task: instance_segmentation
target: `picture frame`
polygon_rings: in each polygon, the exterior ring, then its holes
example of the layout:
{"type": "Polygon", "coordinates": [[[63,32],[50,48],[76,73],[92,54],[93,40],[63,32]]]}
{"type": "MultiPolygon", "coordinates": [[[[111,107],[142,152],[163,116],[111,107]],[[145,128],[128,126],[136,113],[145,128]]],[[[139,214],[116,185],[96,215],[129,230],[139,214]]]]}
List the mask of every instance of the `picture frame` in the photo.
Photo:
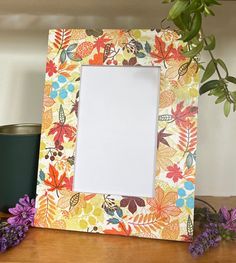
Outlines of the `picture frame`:
{"type": "Polygon", "coordinates": [[[184,46],[176,32],[170,30],[140,29],[125,30],[121,29],[55,29],[49,31],[48,53],[43,104],[42,129],[41,137],[37,189],[36,206],[37,210],[33,226],[40,227],[97,233],[183,241],[191,241],[193,233],[194,193],[195,187],[197,131],[197,104],[199,77],[195,60],[191,61],[182,55],[181,51],[184,46]],[[82,65],[105,66],[160,67],[160,84],[157,144],[156,159],[156,169],[154,181],[155,189],[154,197],[148,197],[117,195],[110,193],[73,192],[73,179],[75,174],[76,138],[77,133],[80,83],[81,79],[80,72],[82,65]]]}

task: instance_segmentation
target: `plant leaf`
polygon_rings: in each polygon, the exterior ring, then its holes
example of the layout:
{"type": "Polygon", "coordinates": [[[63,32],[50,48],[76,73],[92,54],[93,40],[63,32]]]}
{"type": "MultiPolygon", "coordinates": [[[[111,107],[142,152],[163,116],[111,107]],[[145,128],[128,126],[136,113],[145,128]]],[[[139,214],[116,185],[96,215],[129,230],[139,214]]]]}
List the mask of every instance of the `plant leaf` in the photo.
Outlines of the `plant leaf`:
{"type": "Polygon", "coordinates": [[[224,114],[227,118],[229,116],[231,105],[229,101],[227,99],[224,104],[224,114]]]}
{"type": "Polygon", "coordinates": [[[207,36],[206,41],[208,40],[211,42],[208,43],[207,41],[207,44],[204,48],[204,50],[213,50],[215,48],[216,42],[215,37],[216,36],[212,35],[208,37],[207,36]]]}
{"type": "Polygon", "coordinates": [[[168,18],[173,20],[174,19],[180,15],[186,8],[188,5],[188,1],[184,0],[177,0],[173,6],[171,8],[168,15],[168,18]]]}
{"type": "Polygon", "coordinates": [[[202,16],[200,12],[196,12],[193,17],[192,22],[191,30],[183,37],[183,41],[186,42],[187,42],[196,36],[199,32],[201,28],[202,22],[202,16]]]}
{"type": "Polygon", "coordinates": [[[208,64],[206,68],[202,78],[201,81],[202,83],[209,79],[215,72],[216,68],[215,67],[214,60],[211,60],[208,64]]]}
{"type": "Polygon", "coordinates": [[[179,16],[174,19],[173,20],[174,24],[180,29],[184,31],[186,28],[186,26],[184,22],[183,21],[181,16],[179,16]]]}
{"type": "Polygon", "coordinates": [[[230,92],[231,95],[234,101],[236,102],[236,91],[232,92],[230,92]]]}
{"type": "Polygon", "coordinates": [[[194,57],[198,54],[199,54],[203,47],[203,42],[200,42],[200,44],[189,51],[183,52],[183,55],[187,57],[194,57]]]}
{"type": "Polygon", "coordinates": [[[215,104],[217,104],[221,103],[226,99],[225,94],[224,94],[220,96],[216,99],[215,104]]]}
{"type": "Polygon", "coordinates": [[[204,84],[200,87],[199,94],[201,95],[209,91],[218,88],[216,87],[220,87],[222,86],[222,82],[219,80],[212,80],[210,81],[209,81],[204,84]]]}
{"type": "Polygon", "coordinates": [[[227,67],[223,61],[224,60],[218,59],[217,58],[217,62],[222,68],[225,72],[226,74],[227,77],[228,75],[228,71],[227,67]]]}
{"type": "Polygon", "coordinates": [[[232,83],[236,84],[236,78],[232,76],[228,76],[227,75],[226,80],[232,83]]]}

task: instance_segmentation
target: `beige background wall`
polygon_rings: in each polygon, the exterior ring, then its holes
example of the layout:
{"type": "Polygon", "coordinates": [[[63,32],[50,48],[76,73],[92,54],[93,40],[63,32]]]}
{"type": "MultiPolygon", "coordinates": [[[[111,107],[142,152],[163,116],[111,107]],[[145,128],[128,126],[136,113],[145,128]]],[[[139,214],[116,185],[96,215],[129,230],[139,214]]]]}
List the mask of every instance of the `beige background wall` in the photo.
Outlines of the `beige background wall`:
{"type": "MultiPolygon", "coordinates": [[[[88,0],[84,1],[78,0],[63,1],[59,0],[9,0],[0,2],[0,125],[23,122],[41,122],[41,109],[47,48],[47,33],[49,28],[65,27],[70,28],[90,28],[94,27],[109,28],[141,28],[160,27],[160,22],[167,12],[167,6],[163,6],[158,0],[132,0],[108,1],[88,0]]],[[[211,97],[201,96],[199,103],[200,110],[199,116],[197,186],[197,193],[205,195],[236,195],[236,112],[226,119],[223,115],[222,106],[215,106],[211,97]]],[[[209,18],[206,24],[207,32],[215,33],[217,37],[217,56],[222,57],[227,63],[232,74],[236,75],[236,2],[224,2],[224,6],[218,9],[216,18],[209,18]]]]}

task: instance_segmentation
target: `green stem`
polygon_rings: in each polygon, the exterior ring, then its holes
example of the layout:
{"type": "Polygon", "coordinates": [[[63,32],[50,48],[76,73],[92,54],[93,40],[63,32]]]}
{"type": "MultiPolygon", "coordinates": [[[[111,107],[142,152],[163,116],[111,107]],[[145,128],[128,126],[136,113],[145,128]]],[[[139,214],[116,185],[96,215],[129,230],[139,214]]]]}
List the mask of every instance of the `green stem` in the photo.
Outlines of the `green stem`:
{"type": "Polygon", "coordinates": [[[217,213],[216,209],[210,204],[207,202],[199,198],[195,197],[195,200],[203,203],[212,209],[213,212],[214,210],[214,213],[217,213]]]}
{"type": "MultiPolygon", "coordinates": [[[[230,93],[225,82],[224,82],[224,80],[221,75],[215,58],[214,57],[214,56],[211,50],[208,50],[210,56],[213,62],[218,76],[220,80],[223,80],[221,81],[225,83],[224,84],[224,90],[226,98],[230,103],[234,103],[234,100],[231,98],[230,93]]],[[[208,44],[205,36],[203,32],[203,29],[201,29],[201,31],[204,43],[205,43],[205,46],[209,45],[208,44]]]]}

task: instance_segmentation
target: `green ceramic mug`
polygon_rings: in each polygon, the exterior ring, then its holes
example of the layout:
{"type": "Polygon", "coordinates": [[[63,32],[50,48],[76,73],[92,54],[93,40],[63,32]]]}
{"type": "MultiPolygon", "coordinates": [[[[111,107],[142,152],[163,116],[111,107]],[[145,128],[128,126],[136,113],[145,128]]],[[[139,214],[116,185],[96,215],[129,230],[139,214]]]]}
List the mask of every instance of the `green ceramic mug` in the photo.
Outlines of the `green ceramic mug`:
{"type": "Polygon", "coordinates": [[[28,194],[31,198],[35,198],[36,191],[37,173],[39,149],[41,125],[37,124],[17,124],[11,125],[0,126],[0,212],[7,212],[9,207],[13,207],[20,197],[24,196],[24,194],[28,194]]]}

